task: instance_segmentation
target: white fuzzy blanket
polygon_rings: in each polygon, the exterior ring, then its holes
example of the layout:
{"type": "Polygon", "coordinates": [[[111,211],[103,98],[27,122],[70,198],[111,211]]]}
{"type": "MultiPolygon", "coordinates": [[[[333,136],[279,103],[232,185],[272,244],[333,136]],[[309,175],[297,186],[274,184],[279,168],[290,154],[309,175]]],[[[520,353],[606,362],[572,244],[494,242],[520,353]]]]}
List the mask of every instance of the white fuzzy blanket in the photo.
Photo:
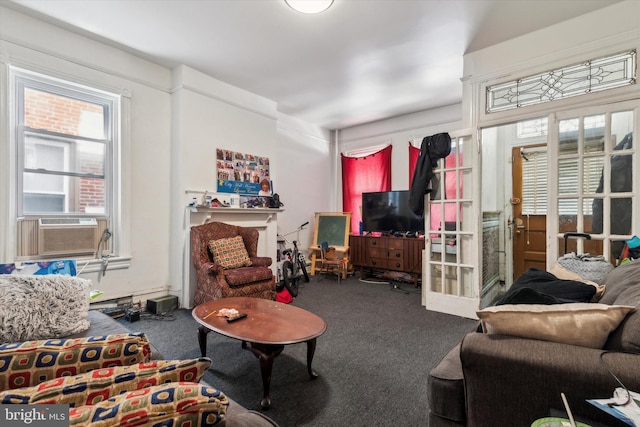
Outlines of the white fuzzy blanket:
{"type": "Polygon", "coordinates": [[[61,275],[0,275],[0,343],[28,341],[62,337],[81,332],[89,328],[87,317],[89,306],[90,281],[76,277],[61,275]]]}

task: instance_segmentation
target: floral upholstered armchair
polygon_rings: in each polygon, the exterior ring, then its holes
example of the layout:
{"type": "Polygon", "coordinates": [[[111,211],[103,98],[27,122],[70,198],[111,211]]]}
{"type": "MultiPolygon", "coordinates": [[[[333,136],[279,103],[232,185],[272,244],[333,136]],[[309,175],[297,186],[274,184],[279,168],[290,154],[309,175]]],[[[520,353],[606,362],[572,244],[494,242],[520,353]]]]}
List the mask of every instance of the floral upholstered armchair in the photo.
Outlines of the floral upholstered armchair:
{"type": "Polygon", "coordinates": [[[221,298],[243,296],[275,300],[276,294],[275,278],[272,271],[269,267],[272,263],[271,257],[257,257],[257,251],[259,234],[256,229],[232,225],[219,222],[211,222],[198,226],[191,227],[191,239],[192,261],[196,271],[197,287],[194,298],[194,305],[221,298]]]}

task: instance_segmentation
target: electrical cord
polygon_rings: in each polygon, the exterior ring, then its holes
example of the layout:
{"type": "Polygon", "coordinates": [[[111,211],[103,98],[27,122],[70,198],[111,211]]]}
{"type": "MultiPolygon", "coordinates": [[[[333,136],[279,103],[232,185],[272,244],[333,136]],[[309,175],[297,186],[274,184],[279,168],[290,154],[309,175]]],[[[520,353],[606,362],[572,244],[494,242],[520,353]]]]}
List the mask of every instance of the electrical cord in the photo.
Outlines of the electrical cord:
{"type": "Polygon", "coordinates": [[[604,350],[599,357],[600,361],[605,368],[608,372],[625,391],[626,393],[626,400],[622,403],[617,402],[613,402],[606,404],[610,407],[617,406],[624,406],[630,403],[632,398],[630,393],[628,389],[616,375],[612,371],[604,360],[604,355],[610,352],[605,351],[604,350]]]}

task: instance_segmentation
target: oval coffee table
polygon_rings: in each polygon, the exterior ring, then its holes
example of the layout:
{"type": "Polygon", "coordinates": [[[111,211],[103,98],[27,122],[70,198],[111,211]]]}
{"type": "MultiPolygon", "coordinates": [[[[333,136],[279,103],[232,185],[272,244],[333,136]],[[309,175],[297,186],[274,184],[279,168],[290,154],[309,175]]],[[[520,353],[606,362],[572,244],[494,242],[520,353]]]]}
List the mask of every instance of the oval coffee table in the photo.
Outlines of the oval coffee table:
{"type": "Polygon", "coordinates": [[[207,302],[194,308],[192,314],[196,321],[201,324],[198,334],[198,338],[202,356],[206,356],[206,340],[208,332],[213,331],[227,337],[242,340],[242,348],[251,350],[254,355],[259,359],[263,384],[263,398],[260,405],[265,409],[271,405],[270,393],[270,386],[273,363],[274,358],[281,353],[286,345],[307,342],[307,369],[311,378],[315,379],[319,376],[311,367],[316,345],[316,338],[324,333],[326,329],[326,322],[317,315],[295,306],[264,299],[241,297],[230,297],[207,302]],[[245,318],[232,322],[227,322],[225,317],[215,316],[223,308],[234,309],[247,314],[245,318]]]}

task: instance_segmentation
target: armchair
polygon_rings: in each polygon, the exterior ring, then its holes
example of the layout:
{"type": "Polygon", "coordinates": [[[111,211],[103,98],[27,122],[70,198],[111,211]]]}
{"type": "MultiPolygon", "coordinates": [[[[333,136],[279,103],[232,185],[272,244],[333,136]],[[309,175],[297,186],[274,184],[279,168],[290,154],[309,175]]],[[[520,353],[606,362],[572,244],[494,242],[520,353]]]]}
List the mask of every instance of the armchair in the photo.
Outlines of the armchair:
{"type": "Polygon", "coordinates": [[[257,257],[257,251],[259,234],[256,229],[232,225],[219,222],[211,222],[198,226],[191,227],[191,239],[192,261],[196,271],[197,288],[194,297],[194,305],[221,298],[243,296],[275,300],[276,294],[275,278],[272,271],[269,267],[272,263],[271,257],[257,257]],[[229,239],[240,235],[251,265],[234,268],[224,268],[212,253],[210,242],[222,239],[229,239]]]}

